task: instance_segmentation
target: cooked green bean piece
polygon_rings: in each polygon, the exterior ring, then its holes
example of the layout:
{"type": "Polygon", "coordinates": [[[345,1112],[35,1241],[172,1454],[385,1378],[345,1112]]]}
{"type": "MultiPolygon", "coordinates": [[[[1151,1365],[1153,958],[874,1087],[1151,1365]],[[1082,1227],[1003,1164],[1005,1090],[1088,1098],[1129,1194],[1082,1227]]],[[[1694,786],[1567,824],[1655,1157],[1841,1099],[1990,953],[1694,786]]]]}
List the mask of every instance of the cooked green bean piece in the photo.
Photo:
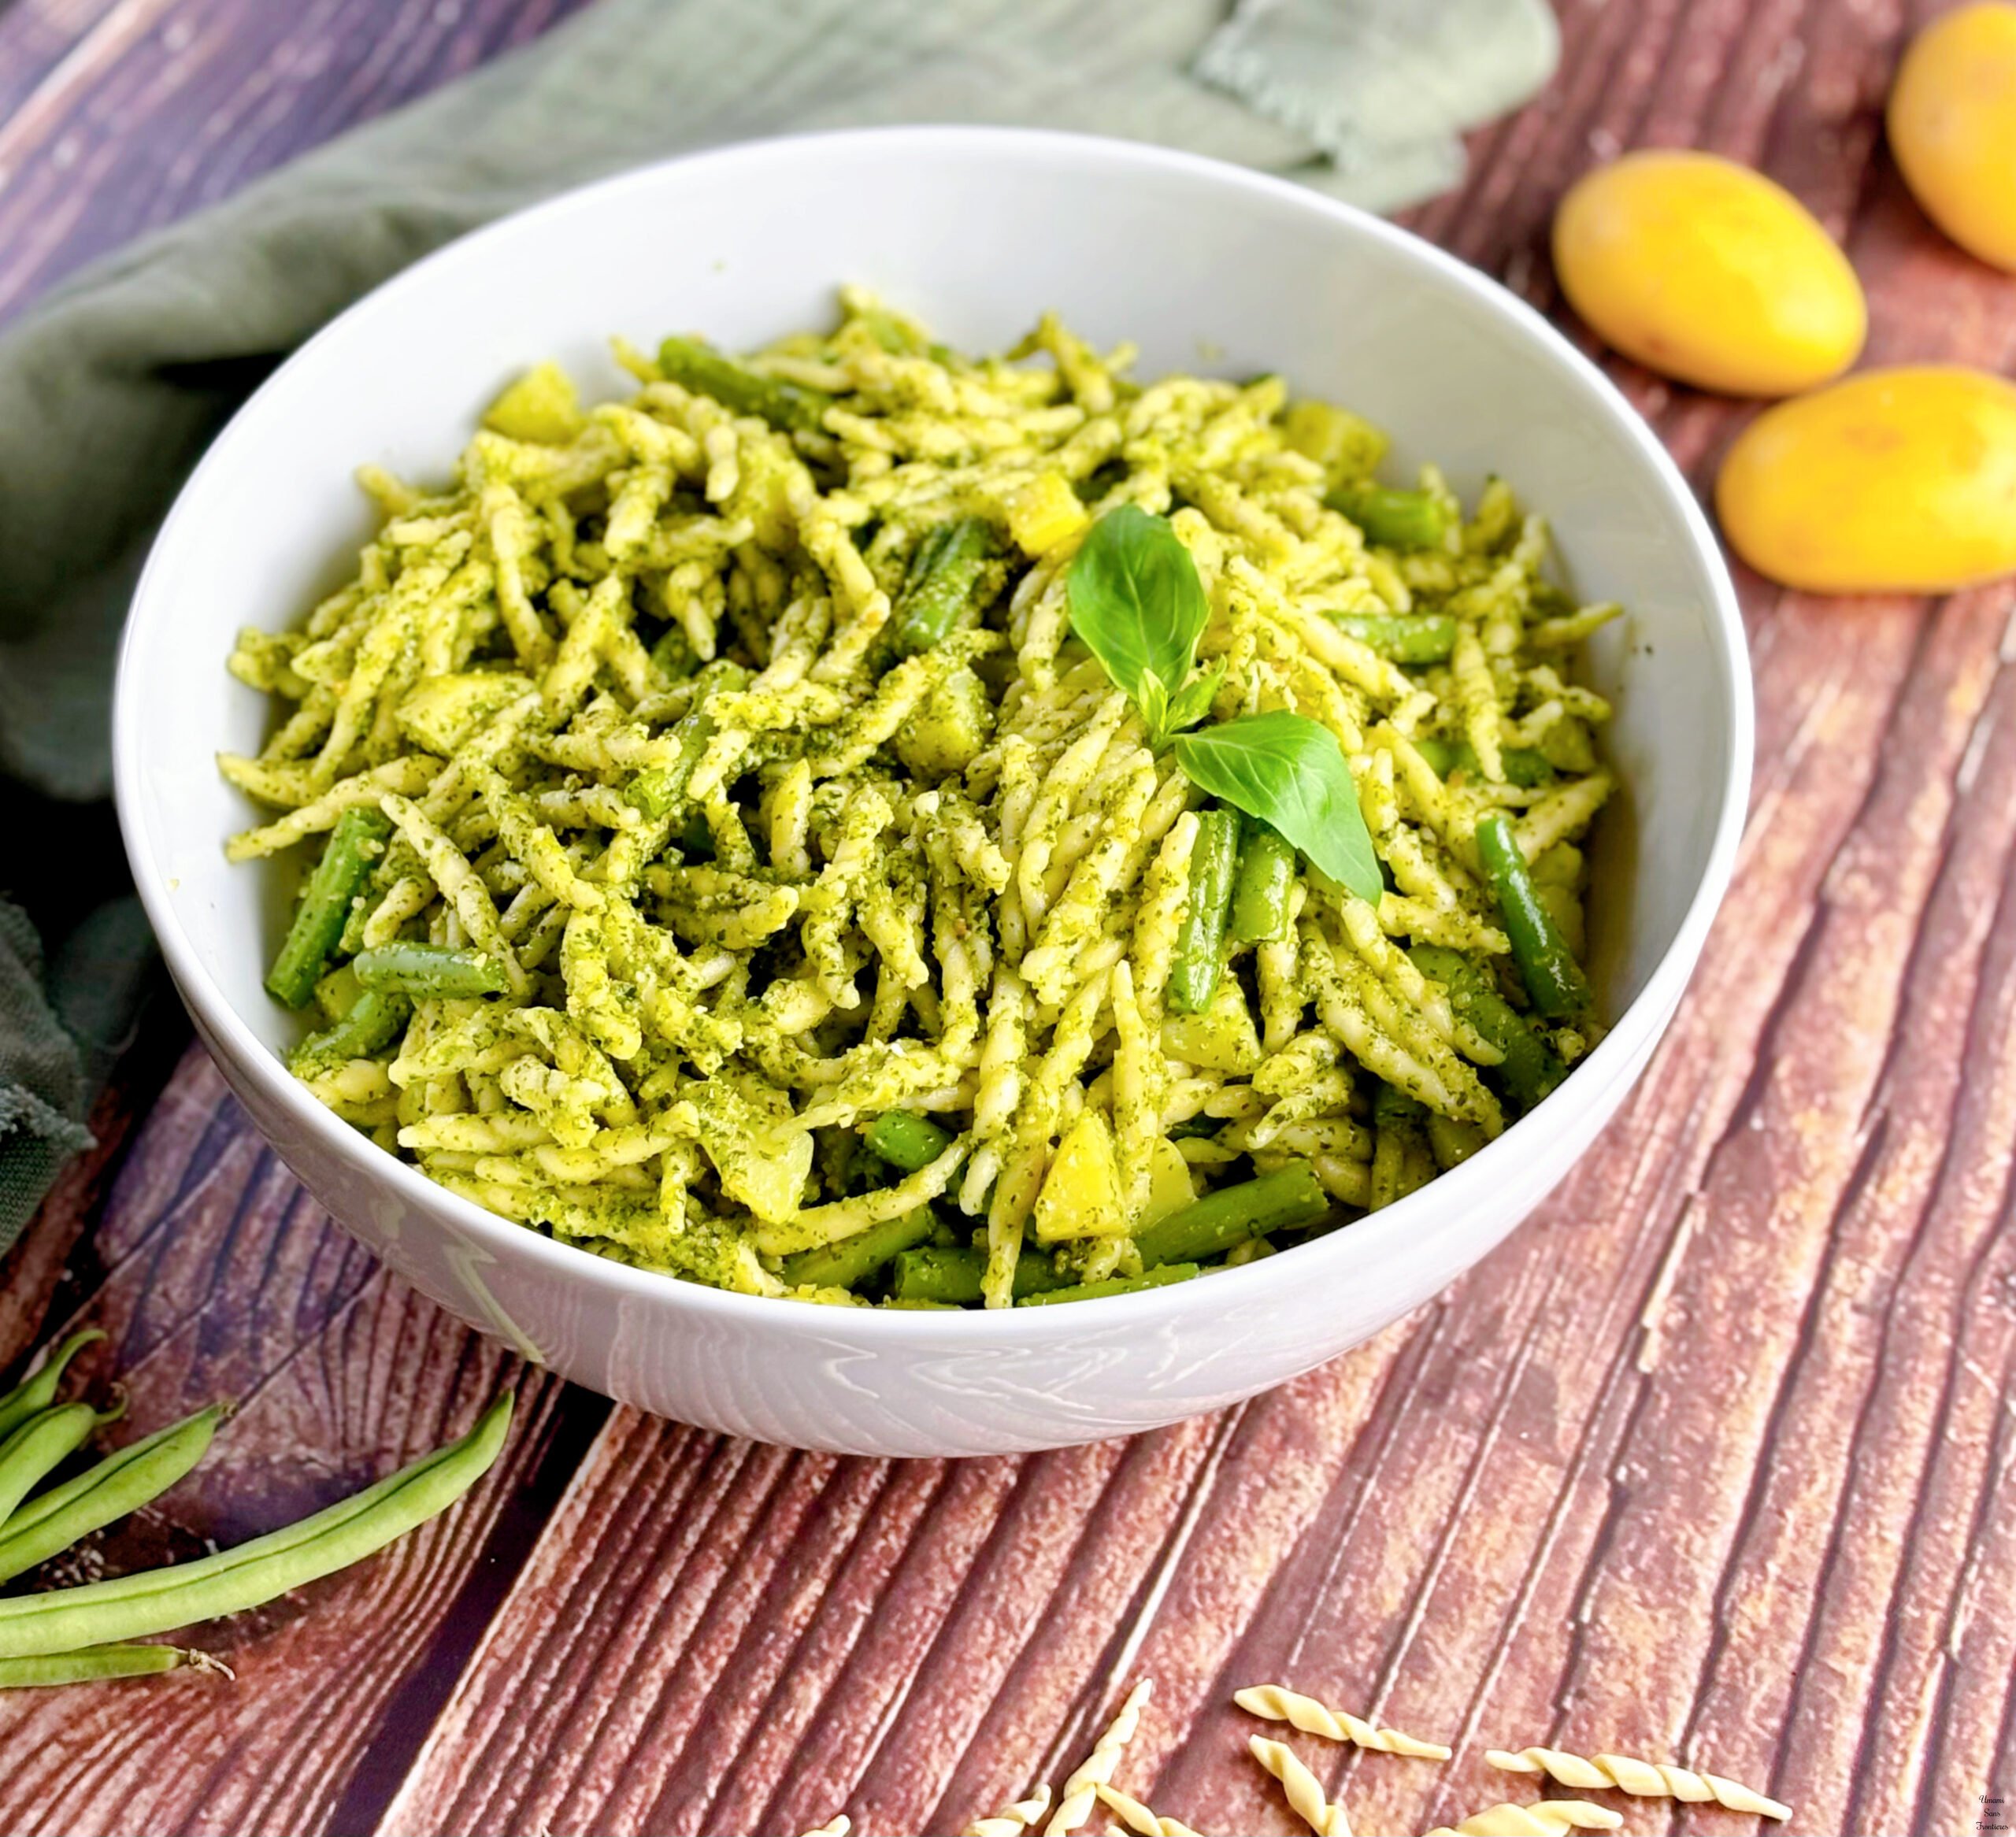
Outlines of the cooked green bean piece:
{"type": "Polygon", "coordinates": [[[1506,1091],[1521,1110],[1530,1109],[1555,1089],[1566,1076],[1566,1068],[1554,1051],[1499,993],[1490,977],[1460,953],[1440,946],[1414,946],[1407,954],[1424,975],[1444,985],[1455,1013],[1503,1055],[1495,1070],[1506,1091]]]}
{"type": "Polygon", "coordinates": [[[76,1544],[84,1536],[148,1504],[193,1469],[209,1448],[224,1406],[213,1406],[109,1454],[87,1471],[18,1507],[0,1528],[0,1583],[11,1580],[76,1544]]]}
{"type": "Polygon", "coordinates": [[[738,415],[754,415],[784,431],[817,431],[832,398],[821,392],[763,375],[713,350],[699,341],[675,336],[665,339],[659,349],[658,365],[665,377],[691,391],[710,396],[738,415]]]}
{"type": "Polygon", "coordinates": [[[1295,849],[1269,826],[1255,823],[1247,827],[1240,850],[1228,924],[1231,937],[1251,944],[1286,938],[1291,928],[1290,898],[1297,872],[1295,849]]]}
{"type": "Polygon", "coordinates": [[[892,639],[897,651],[906,656],[929,650],[942,641],[974,602],[985,581],[989,565],[1001,552],[993,528],[984,518],[968,517],[934,526],[919,543],[891,617],[892,639]]]}
{"type": "Polygon", "coordinates": [[[780,1271],[787,1286],[852,1287],[906,1252],[926,1242],[937,1229],[937,1220],[928,1205],[896,1218],[876,1224],[828,1245],[785,1257],[780,1271]]]}
{"type": "Polygon", "coordinates": [[[1195,1263],[1171,1263],[1147,1269],[1135,1276],[1114,1277],[1042,1291],[1018,1298],[1017,1306],[1051,1305],[1117,1295],[1163,1286],[1192,1279],[1200,1272],[1195,1263]]]}
{"type": "Polygon", "coordinates": [[[952,1135],[926,1118],[904,1111],[888,1111],[877,1117],[862,1132],[867,1146],[883,1161],[905,1172],[915,1172],[938,1158],[952,1143],[952,1135]]]}
{"type": "Polygon", "coordinates": [[[673,763],[644,769],[631,780],[624,794],[628,801],[647,818],[659,819],[671,813],[684,798],[687,784],[717,727],[707,704],[715,693],[739,691],[747,686],[750,674],[744,667],[727,660],[718,660],[702,670],[694,698],[671,731],[678,749],[673,763]]]}
{"type": "Polygon", "coordinates": [[[90,1646],[65,1653],[0,1660],[0,1690],[54,1686],[161,1674],[180,1668],[191,1668],[228,1675],[227,1668],[204,1653],[167,1645],[128,1643],[90,1646]]]}
{"type": "Polygon", "coordinates": [[[1328,1217],[1332,1203],[1311,1168],[1303,1163],[1293,1163],[1249,1180],[1221,1188],[1147,1226],[1136,1235],[1136,1245],[1145,1267],[1199,1262],[1255,1236],[1313,1226],[1328,1217]]]}
{"type": "Polygon", "coordinates": [[[332,831],[320,860],[308,880],[287,935],[265,982],[269,993],[291,1009],[306,1006],[340,939],[354,904],[383,850],[391,825],[376,809],[358,807],[344,811],[332,831]]]}
{"type": "Polygon", "coordinates": [[[502,966],[487,954],[472,948],[450,946],[417,941],[400,940],[360,952],[351,965],[359,983],[366,991],[395,991],[416,998],[458,998],[501,993],[509,986],[502,966]]]}
{"type": "Polygon", "coordinates": [[[1440,614],[1397,614],[1370,615],[1333,614],[1332,621],[1344,633],[1392,661],[1406,665],[1422,665],[1448,661],[1453,652],[1458,633],[1457,620],[1440,614]]]}
{"type": "Polygon", "coordinates": [[[353,1059],[372,1057],[392,1043],[411,1017],[411,1001],[406,995],[393,990],[365,990],[342,1020],[302,1040],[289,1058],[290,1068],[298,1076],[316,1076],[353,1059]]]}
{"type": "MultiPolygon", "coordinates": [[[[895,1259],[895,1298],[901,1302],[925,1301],[958,1305],[976,1305],[981,1302],[987,1258],[982,1252],[965,1246],[928,1246],[906,1250],[895,1259]]],[[[1017,1298],[1065,1286],[1047,1255],[1025,1247],[1016,1265],[1012,1291],[1017,1298]]]]}
{"type": "Polygon", "coordinates": [[[502,1446],[511,1417],[512,1394],[506,1392],[487,1409],[468,1435],[351,1497],[281,1530],[196,1561],[0,1602],[0,1659],[76,1651],[81,1647],[127,1641],[254,1607],[359,1561],[448,1506],[487,1470],[502,1446]]]}
{"type": "Polygon", "coordinates": [[[1429,1112],[1425,1119],[1425,1135],[1438,1170],[1452,1169],[1484,1147],[1486,1139],[1481,1129],[1475,1124],[1429,1112]]]}
{"type": "Polygon", "coordinates": [[[72,1335],[51,1352],[39,1369],[11,1391],[0,1396],[0,1439],[9,1435],[31,1417],[47,1409],[53,1402],[58,1383],[66,1367],[83,1346],[107,1337],[102,1330],[89,1328],[72,1335]]]}
{"type": "Polygon", "coordinates": [[[1485,872],[1496,897],[1511,953],[1536,1011],[1545,1020],[1572,1022],[1587,1013],[1593,998],[1588,980],[1540,898],[1510,823],[1502,812],[1492,811],[1477,822],[1475,837],[1485,872]]]}
{"type": "Polygon", "coordinates": [[[83,1445],[98,1427],[116,1420],[124,1413],[124,1404],[102,1413],[83,1402],[54,1406],[30,1418],[0,1443],[0,1528],[37,1485],[83,1445]]]}
{"type": "Polygon", "coordinates": [[[1335,487],[1325,496],[1324,502],[1357,524],[1372,543],[1402,550],[1441,546],[1450,526],[1443,505],[1425,492],[1354,483],[1335,487]]]}
{"type": "Polygon", "coordinates": [[[1210,1006],[1224,967],[1224,941],[1228,912],[1233,891],[1239,845],[1239,823],[1236,813],[1221,807],[1203,812],[1189,867],[1188,898],[1178,932],[1167,987],[1168,1006],[1177,1013],[1200,1013],[1210,1006]]]}
{"type": "MultiPolygon", "coordinates": [[[[1482,768],[1469,741],[1454,742],[1435,737],[1417,738],[1413,743],[1439,776],[1447,779],[1453,771],[1461,770],[1473,779],[1480,775],[1482,768]]],[[[1501,764],[1505,782],[1522,788],[1532,788],[1547,783],[1555,776],[1555,769],[1543,754],[1532,748],[1501,748],[1501,764]]]]}
{"type": "Polygon", "coordinates": [[[1421,1101],[1384,1081],[1376,1083],[1372,1095],[1372,1115],[1375,1128],[1390,1128],[1421,1123],[1429,1113],[1421,1101]]]}

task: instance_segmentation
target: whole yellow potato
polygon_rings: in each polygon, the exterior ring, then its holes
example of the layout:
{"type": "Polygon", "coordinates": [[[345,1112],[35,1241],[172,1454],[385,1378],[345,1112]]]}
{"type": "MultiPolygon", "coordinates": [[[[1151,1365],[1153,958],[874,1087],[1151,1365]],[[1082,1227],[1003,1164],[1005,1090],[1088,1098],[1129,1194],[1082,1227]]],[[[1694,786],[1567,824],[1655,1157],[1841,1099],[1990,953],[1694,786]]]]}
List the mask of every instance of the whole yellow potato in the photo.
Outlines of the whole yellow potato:
{"type": "Polygon", "coordinates": [[[1716,481],[1716,505],[1725,535],[1736,552],[1760,573],[1788,586],[1825,593],[1947,591],[2016,570],[2016,387],[1999,376],[1956,365],[1875,369],[1765,411],[1732,444],[1716,481]]]}
{"type": "Polygon", "coordinates": [[[1766,396],[1793,393],[1831,379],[1855,360],[1866,332],[1866,307],[1858,279],[1841,250],[1798,199],[1759,173],[1718,156],[1692,151],[1640,151],[1586,174],[1565,195],[1553,223],[1555,268],[1570,302],[1593,330],[1614,349],[1669,376],[1728,394],[1766,396]]]}
{"type": "Polygon", "coordinates": [[[1914,39],[1903,61],[1888,106],[1887,122],[1892,151],[1918,202],[1949,236],[1982,261],[2016,271],[2016,5],[1984,3],[1965,6],[1931,23],[1914,39]]]}

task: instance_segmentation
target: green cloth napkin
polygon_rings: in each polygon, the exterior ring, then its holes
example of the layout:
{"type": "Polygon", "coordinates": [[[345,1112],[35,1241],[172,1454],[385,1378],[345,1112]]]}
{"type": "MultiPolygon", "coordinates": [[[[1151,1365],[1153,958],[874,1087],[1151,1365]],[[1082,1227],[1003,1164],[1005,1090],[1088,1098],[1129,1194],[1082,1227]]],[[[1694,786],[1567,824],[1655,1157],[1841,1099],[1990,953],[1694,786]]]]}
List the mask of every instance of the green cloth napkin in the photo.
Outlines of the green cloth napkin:
{"type": "Polygon", "coordinates": [[[684,149],[783,131],[916,120],[1039,124],[1164,143],[1286,174],[1377,209],[1396,209],[1444,187],[1462,172],[1461,131],[1524,99],[1551,74],[1558,46],[1544,0],[1243,0],[1228,18],[1221,0],[602,0],[528,48],[308,155],[212,209],[132,245],[58,287],[0,336],[0,766],[29,817],[1,859],[0,972],[0,1250],[19,1231],[63,1161],[88,1141],[82,1126],[96,1081],[128,1027],[151,955],[116,850],[91,840],[87,806],[109,791],[109,678],[130,587],[159,517],[200,450],[274,362],[360,294],[427,251],[505,211],[598,174],[684,149]],[[46,971],[30,917],[57,943],[46,971]]]}

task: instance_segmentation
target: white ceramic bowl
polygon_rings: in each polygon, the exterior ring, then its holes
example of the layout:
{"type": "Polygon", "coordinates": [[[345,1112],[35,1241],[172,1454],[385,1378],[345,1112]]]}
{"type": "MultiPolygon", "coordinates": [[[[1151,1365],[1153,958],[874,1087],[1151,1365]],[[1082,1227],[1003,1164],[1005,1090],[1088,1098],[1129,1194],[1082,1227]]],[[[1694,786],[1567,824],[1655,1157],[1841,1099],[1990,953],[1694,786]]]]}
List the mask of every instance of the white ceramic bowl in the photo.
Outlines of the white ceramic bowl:
{"type": "Polygon", "coordinates": [[[1669,1021],[1729,877],[1747,797],[1752,717],[1743,628],[1714,541],[1684,483],[1650,431],[1598,372],[1521,301],[1414,236],[1288,183],[1142,145],[1038,132],[918,127],[787,139],[695,155],[591,185],[472,235],[406,272],[340,317],[279,370],[224,431],[179,499],[139,585],[121,654],[115,720],[117,800],[135,880],[195,1024],[261,1129],[342,1225],[425,1294],[570,1378],[669,1417],[780,1443],[892,1456],[1036,1449],[1138,1431],[1232,1402],[1332,1358],[1429,1298],[1503,1239],[1559,1179],[1617,1108],[1669,1021]],[[696,328],[736,347],[828,320],[839,281],[867,283],[967,348],[1000,348],[1051,306],[1096,343],[1138,340],[1143,375],[1200,365],[1231,376],[1273,369],[1393,431],[1395,476],[1433,457],[1466,494],[1497,471],[1551,517],[1573,587],[1631,609],[1596,646],[1592,667],[1619,709],[1610,745],[1630,799],[1606,819],[1598,852],[1597,965],[1614,1030],[1542,1109],[1426,1190],[1320,1242],[1192,1283],[1058,1309],[951,1314],[822,1309],[728,1294],[633,1270],[536,1235],[442,1191],[332,1117],[289,1078],[275,1051],[295,1028],[260,987],[283,920],[275,875],[224,863],[220,844],[249,813],[215,772],[213,753],[257,746],[269,709],[223,668],[237,628],[287,626],[343,575],[369,526],[350,473],[365,460],[423,480],[443,476],[489,397],[529,360],[556,356],[590,386],[622,387],[604,341],[696,328]]]}

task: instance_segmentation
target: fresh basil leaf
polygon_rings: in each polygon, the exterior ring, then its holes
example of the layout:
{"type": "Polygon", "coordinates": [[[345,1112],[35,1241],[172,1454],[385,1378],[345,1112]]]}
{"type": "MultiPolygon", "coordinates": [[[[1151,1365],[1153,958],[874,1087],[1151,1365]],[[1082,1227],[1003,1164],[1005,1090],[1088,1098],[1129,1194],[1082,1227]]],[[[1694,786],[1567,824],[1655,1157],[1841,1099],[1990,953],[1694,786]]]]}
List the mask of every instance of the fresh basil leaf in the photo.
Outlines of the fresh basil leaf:
{"type": "Polygon", "coordinates": [[[1221,661],[1204,673],[1191,680],[1168,704],[1166,731],[1173,734],[1195,726],[1208,715],[1225,676],[1227,665],[1221,661]]]}
{"type": "Polygon", "coordinates": [[[1380,867],[1341,747],[1335,736],[1317,722],[1284,709],[1242,717],[1176,738],[1175,754],[1187,776],[1201,788],[1273,828],[1328,877],[1376,905],[1384,889],[1380,867]]]}
{"type": "Polygon", "coordinates": [[[1149,711],[1151,698],[1166,717],[1169,689],[1186,683],[1209,615],[1208,603],[1194,562],[1167,520],[1128,504],[1109,511],[1093,525],[1073,560],[1065,580],[1070,626],[1098,659],[1111,680],[1136,702],[1158,741],[1166,731],[1163,721],[1149,711]],[[1143,693],[1151,676],[1156,687],[1143,693]]]}
{"type": "Polygon", "coordinates": [[[1162,677],[1152,669],[1144,669],[1132,694],[1153,739],[1158,742],[1168,730],[1169,697],[1162,677]]]}

